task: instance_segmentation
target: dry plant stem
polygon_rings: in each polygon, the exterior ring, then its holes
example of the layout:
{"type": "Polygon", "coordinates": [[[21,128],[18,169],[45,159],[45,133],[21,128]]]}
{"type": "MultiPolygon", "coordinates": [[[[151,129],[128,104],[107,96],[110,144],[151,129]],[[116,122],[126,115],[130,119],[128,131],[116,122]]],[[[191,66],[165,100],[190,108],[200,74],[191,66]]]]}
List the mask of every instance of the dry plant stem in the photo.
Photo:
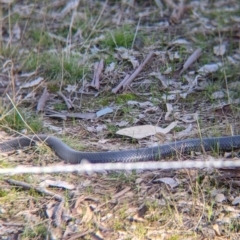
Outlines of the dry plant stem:
{"type": "Polygon", "coordinates": [[[107,8],[108,0],[105,0],[105,2],[101,11],[92,29],[92,30],[85,41],[86,42],[82,45],[84,46],[89,40],[94,33],[99,22],[106,8],[107,8]]]}
{"type": "Polygon", "coordinates": [[[134,36],[134,37],[131,48],[133,49],[135,41],[137,36],[137,32],[138,32],[141,19],[142,18],[139,18],[136,30],[134,36]]]}
{"type": "Polygon", "coordinates": [[[126,82],[130,75],[128,73],[122,81],[121,81],[119,85],[112,89],[112,93],[117,93],[121,88],[125,82],[126,82]]]}
{"type": "Polygon", "coordinates": [[[63,81],[64,76],[63,78],[64,74],[64,54],[62,51],[62,53],[61,57],[62,55],[61,60],[61,77],[60,90],[58,91],[62,91],[63,82],[64,80],[63,81]]]}
{"type": "Polygon", "coordinates": [[[65,96],[62,92],[60,92],[60,91],[56,93],[63,99],[66,104],[68,109],[71,110],[75,109],[74,108],[74,107],[71,101],[66,97],[65,96]]]}
{"type": "Polygon", "coordinates": [[[69,30],[66,43],[66,49],[68,50],[67,53],[67,57],[69,57],[70,53],[71,46],[72,40],[72,29],[74,21],[76,14],[76,10],[74,10],[72,14],[71,21],[69,26],[69,30]]]}
{"type": "Polygon", "coordinates": [[[94,74],[93,79],[91,85],[93,87],[98,90],[99,90],[100,86],[100,77],[102,73],[104,65],[104,62],[102,58],[100,61],[101,62],[96,62],[94,65],[94,74]]]}
{"type": "Polygon", "coordinates": [[[19,186],[25,189],[29,189],[28,190],[32,189],[39,193],[47,195],[52,197],[59,201],[63,201],[63,197],[54,193],[43,188],[37,187],[35,187],[29,184],[24,182],[11,179],[6,179],[5,181],[11,185],[19,186]]]}
{"type": "Polygon", "coordinates": [[[46,103],[50,95],[48,91],[47,92],[47,87],[45,87],[45,88],[42,95],[41,96],[38,102],[37,107],[37,112],[42,112],[44,109],[46,103]]]}

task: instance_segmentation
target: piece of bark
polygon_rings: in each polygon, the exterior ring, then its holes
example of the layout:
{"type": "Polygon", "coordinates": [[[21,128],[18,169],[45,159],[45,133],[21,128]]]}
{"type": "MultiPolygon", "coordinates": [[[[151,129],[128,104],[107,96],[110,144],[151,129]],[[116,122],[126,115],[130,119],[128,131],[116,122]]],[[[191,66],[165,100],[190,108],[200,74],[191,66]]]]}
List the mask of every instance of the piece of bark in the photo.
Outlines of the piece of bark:
{"type": "Polygon", "coordinates": [[[48,117],[55,118],[59,118],[63,120],[67,120],[67,118],[71,118],[86,119],[90,120],[94,119],[98,118],[97,117],[96,113],[56,113],[58,112],[53,113],[49,112],[45,115],[48,117]]]}
{"type": "Polygon", "coordinates": [[[71,118],[75,118],[88,119],[93,119],[97,118],[97,117],[96,113],[67,113],[67,114],[66,116],[71,118]]]}
{"type": "Polygon", "coordinates": [[[42,112],[44,109],[46,103],[50,95],[49,92],[48,93],[46,86],[38,102],[37,107],[37,112],[42,112]]]}
{"type": "Polygon", "coordinates": [[[63,199],[56,207],[54,210],[54,213],[52,217],[54,226],[58,227],[61,226],[62,222],[62,215],[64,207],[64,203],[65,203],[63,199]]]}
{"type": "Polygon", "coordinates": [[[100,79],[104,66],[104,62],[102,58],[100,61],[101,62],[96,62],[94,65],[94,74],[93,79],[91,83],[91,86],[98,90],[99,90],[100,86],[100,79]]]}

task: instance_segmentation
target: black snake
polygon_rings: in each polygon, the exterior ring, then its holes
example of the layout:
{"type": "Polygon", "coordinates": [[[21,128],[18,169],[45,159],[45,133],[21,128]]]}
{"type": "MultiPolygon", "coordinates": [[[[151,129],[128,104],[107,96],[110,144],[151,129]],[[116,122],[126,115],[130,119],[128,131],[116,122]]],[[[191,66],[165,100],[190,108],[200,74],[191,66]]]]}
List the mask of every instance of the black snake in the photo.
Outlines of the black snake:
{"type": "Polygon", "coordinates": [[[80,162],[84,159],[91,163],[121,162],[135,162],[157,160],[172,156],[178,154],[184,154],[189,153],[192,151],[203,151],[201,150],[210,151],[214,150],[217,151],[231,151],[235,149],[240,148],[240,135],[223,137],[209,138],[202,138],[183,140],[152,147],[120,151],[100,152],[83,152],[77,151],[71,148],[56,137],[44,135],[30,135],[32,136],[27,136],[15,138],[15,139],[0,143],[0,152],[8,152],[30,146],[35,145],[36,141],[42,141],[46,143],[55,153],[58,157],[67,162],[73,164],[82,163],[80,162]]]}

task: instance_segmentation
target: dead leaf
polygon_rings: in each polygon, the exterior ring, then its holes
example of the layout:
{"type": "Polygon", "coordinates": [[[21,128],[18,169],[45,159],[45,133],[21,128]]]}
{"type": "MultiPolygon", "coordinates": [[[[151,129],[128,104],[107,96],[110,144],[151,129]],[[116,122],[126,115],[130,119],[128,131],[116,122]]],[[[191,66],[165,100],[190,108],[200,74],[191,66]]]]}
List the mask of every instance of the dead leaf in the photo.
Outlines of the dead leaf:
{"type": "Polygon", "coordinates": [[[154,179],[154,181],[152,182],[157,183],[155,182],[160,182],[164,183],[168,185],[172,188],[174,188],[178,186],[179,186],[179,181],[174,179],[175,178],[164,177],[166,178],[162,178],[154,179]]]}
{"type": "Polygon", "coordinates": [[[215,200],[216,202],[220,203],[226,200],[226,196],[225,198],[224,194],[220,193],[216,195],[215,200]]]}
{"type": "Polygon", "coordinates": [[[43,77],[38,77],[38,78],[22,85],[21,88],[28,88],[33,87],[40,84],[44,79],[43,77]]]}
{"type": "Polygon", "coordinates": [[[213,99],[221,99],[225,97],[225,93],[222,91],[217,91],[213,93],[212,92],[211,97],[213,99]]]}
{"type": "Polygon", "coordinates": [[[131,53],[131,51],[123,47],[118,47],[120,48],[116,48],[116,49],[119,53],[122,59],[129,61],[133,66],[133,69],[137,68],[139,66],[139,62],[138,61],[131,53]]]}
{"type": "Polygon", "coordinates": [[[214,232],[215,230],[216,235],[221,236],[221,232],[218,224],[214,224],[213,226],[214,232]]]}
{"type": "Polygon", "coordinates": [[[67,5],[65,7],[58,16],[58,17],[63,18],[70,12],[75,9],[77,9],[79,2],[79,0],[74,0],[67,2],[67,5]]]}
{"type": "Polygon", "coordinates": [[[240,197],[236,197],[232,202],[232,205],[238,205],[240,202],[240,197]]]}
{"type": "Polygon", "coordinates": [[[89,223],[93,217],[93,213],[88,205],[87,207],[86,205],[86,211],[83,217],[82,216],[82,221],[80,222],[85,223],[89,223]]]}
{"type": "Polygon", "coordinates": [[[198,70],[198,72],[204,75],[206,74],[213,73],[217,71],[222,67],[222,63],[218,62],[220,63],[207,64],[202,67],[198,70]]]}
{"type": "Polygon", "coordinates": [[[168,121],[169,121],[169,117],[173,110],[173,108],[172,104],[168,103],[166,103],[167,111],[166,115],[165,116],[165,120],[168,121]]]}
{"type": "Polygon", "coordinates": [[[172,122],[168,127],[164,128],[159,127],[150,125],[146,125],[138,126],[122,129],[116,132],[116,134],[127,136],[137,139],[141,139],[146,137],[149,136],[155,135],[156,133],[160,133],[165,134],[169,132],[175,127],[176,127],[178,122],[172,122]]]}
{"type": "Polygon", "coordinates": [[[115,68],[115,63],[113,62],[109,64],[105,69],[104,73],[108,73],[112,72],[115,68]]]}
{"type": "Polygon", "coordinates": [[[222,45],[215,46],[213,49],[214,54],[218,56],[223,56],[225,54],[226,50],[226,45],[224,44],[220,44],[222,45]]]}
{"type": "Polygon", "coordinates": [[[46,103],[50,95],[49,92],[48,93],[46,86],[39,100],[38,101],[37,108],[37,112],[42,112],[44,109],[46,103]]]}

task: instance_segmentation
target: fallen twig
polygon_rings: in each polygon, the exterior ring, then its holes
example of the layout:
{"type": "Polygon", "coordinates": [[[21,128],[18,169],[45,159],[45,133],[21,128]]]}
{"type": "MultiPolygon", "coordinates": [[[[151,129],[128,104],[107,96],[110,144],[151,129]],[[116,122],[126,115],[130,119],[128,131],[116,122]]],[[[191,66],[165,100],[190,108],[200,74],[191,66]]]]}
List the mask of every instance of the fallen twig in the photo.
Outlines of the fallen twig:
{"type": "Polygon", "coordinates": [[[13,185],[21,187],[25,189],[31,190],[30,189],[36,190],[35,191],[40,193],[43,194],[50,196],[56,199],[57,200],[63,201],[63,197],[52,192],[40,187],[35,187],[29,184],[24,182],[11,179],[6,179],[5,181],[10,184],[13,185]]]}
{"type": "Polygon", "coordinates": [[[122,86],[124,90],[136,77],[143,69],[145,66],[150,60],[154,54],[154,52],[150,52],[146,58],[143,63],[142,62],[136,70],[135,70],[131,76],[127,78],[128,74],[121,83],[111,91],[114,93],[116,93],[122,86]]]}
{"type": "Polygon", "coordinates": [[[75,109],[74,108],[73,104],[72,103],[63,93],[59,91],[59,92],[56,93],[63,99],[66,104],[68,109],[71,110],[75,109]]]}
{"type": "Polygon", "coordinates": [[[117,93],[128,79],[130,75],[128,73],[122,81],[121,81],[119,85],[112,89],[112,93],[117,93]]]}
{"type": "Polygon", "coordinates": [[[201,55],[202,50],[200,49],[202,48],[199,48],[197,49],[189,56],[187,60],[184,64],[182,69],[179,74],[179,75],[183,75],[181,74],[190,67],[201,55]]]}

